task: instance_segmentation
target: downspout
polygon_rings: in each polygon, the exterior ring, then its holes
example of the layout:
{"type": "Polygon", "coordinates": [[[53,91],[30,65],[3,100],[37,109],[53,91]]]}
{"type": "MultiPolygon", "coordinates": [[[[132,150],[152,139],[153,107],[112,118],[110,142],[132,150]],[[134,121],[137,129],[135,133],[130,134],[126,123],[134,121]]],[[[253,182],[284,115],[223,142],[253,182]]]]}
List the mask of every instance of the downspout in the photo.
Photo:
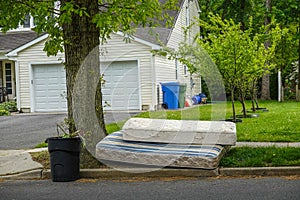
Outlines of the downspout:
{"type": "Polygon", "coordinates": [[[16,94],[16,98],[17,108],[20,112],[21,107],[20,94],[20,82],[19,77],[20,79],[19,68],[19,63],[17,59],[13,58],[9,58],[7,59],[16,62],[14,63],[15,69],[14,67],[15,73],[15,78],[16,84],[15,83],[16,94]]]}
{"type": "Polygon", "coordinates": [[[19,62],[17,61],[15,61],[15,70],[16,86],[15,84],[16,90],[16,97],[17,107],[19,111],[21,111],[21,107],[20,94],[20,83],[19,76],[20,78],[19,69],[19,62]]]}
{"type": "Polygon", "coordinates": [[[159,109],[157,107],[158,104],[157,99],[156,81],[156,77],[155,60],[155,55],[153,54],[151,54],[151,59],[152,75],[152,102],[150,108],[151,112],[152,111],[159,109]]]}

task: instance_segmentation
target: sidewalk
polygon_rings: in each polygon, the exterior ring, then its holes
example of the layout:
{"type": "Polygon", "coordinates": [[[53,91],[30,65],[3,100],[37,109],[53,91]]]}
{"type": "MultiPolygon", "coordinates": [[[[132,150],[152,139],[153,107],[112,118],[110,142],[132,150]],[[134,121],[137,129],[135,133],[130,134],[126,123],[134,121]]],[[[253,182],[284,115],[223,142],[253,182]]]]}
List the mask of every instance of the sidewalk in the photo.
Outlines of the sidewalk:
{"type": "Polygon", "coordinates": [[[34,170],[41,170],[44,168],[41,164],[34,161],[32,159],[30,152],[40,151],[47,150],[47,148],[40,148],[42,149],[22,150],[0,150],[0,178],[3,176],[8,176],[22,173],[27,172],[34,170]]]}
{"type": "Polygon", "coordinates": [[[278,147],[300,147],[300,142],[292,142],[294,143],[288,142],[237,142],[235,146],[232,146],[232,148],[237,147],[247,146],[254,147],[269,147],[273,146],[278,147]]]}
{"type": "MultiPolygon", "coordinates": [[[[212,170],[187,169],[177,168],[166,168],[146,173],[135,173],[140,169],[134,169],[134,173],[129,173],[122,171],[118,171],[114,169],[81,169],[81,178],[105,178],[128,177],[138,176],[157,177],[172,177],[176,176],[195,177],[205,177],[228,176],[281,176],[300,175],[300,166],[298,167],[267,167],[245,168],[219,168],[212,170]]],[[[39,148],[41,149],[23,150],[0,150],[0,179],[35,179],[50,178],[50,170],[44,170],[42,165],[32,160],[30,152],[43,151],[48,149],[46,148],[39,148]]],[[[278,143],[256,142],[237,142],[236,147],[246,146],[257,147],[265,147],[269,146],[284,147],[300,147],[300,142],[296,143],[278,143]]],[[[141,170],[145,172],[145,169],[141,170]]]]}

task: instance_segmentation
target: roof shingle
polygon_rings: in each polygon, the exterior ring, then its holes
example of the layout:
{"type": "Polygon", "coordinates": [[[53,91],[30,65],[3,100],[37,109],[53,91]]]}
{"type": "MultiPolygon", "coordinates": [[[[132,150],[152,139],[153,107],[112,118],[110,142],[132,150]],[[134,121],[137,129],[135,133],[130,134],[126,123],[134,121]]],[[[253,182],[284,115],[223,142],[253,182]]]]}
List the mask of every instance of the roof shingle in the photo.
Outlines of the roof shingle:
{"type": "Polygon", "coordinates": [[[8,53],[8,52],[17,48],[39,37],[40,35],[33,31],[13,31],[15,32],[0,33],[0,53],[8,53]]]}

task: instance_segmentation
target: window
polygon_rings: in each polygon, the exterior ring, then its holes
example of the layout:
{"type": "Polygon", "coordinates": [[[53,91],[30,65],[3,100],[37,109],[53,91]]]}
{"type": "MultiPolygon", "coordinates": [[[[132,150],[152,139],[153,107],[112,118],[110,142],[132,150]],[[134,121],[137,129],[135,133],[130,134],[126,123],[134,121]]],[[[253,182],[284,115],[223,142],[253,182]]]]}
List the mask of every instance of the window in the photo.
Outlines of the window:
{"type": "Polygon", "coordinates": [[[12,94],[12,68],[11,63],[6,63],[5,66],[5,77],[6,87],[5,85],[7,93],[8,94],[12,94]]]}
{"type": "Polygon", "coordinates": [[[30,16],[28,13],[25,17],[25,18],[23,22],[23,27],[26,28],[30,28],[31,27],[30,24],[30,16]]]}
{"type": "Polygon", "coordinates": [[[188,68],[187,70],[187,65],[184,65],[183,68],[183,75],[185,76],[189,75],[187,74],[188,68]]]}
{"type": "Polygon", "coordinates": [[[30,14],[26,14],[23,21],[21,22],[17,30],[27,29],[29,28],[33,28],[35,26],[36,22],[36,21],[30,14]]]}

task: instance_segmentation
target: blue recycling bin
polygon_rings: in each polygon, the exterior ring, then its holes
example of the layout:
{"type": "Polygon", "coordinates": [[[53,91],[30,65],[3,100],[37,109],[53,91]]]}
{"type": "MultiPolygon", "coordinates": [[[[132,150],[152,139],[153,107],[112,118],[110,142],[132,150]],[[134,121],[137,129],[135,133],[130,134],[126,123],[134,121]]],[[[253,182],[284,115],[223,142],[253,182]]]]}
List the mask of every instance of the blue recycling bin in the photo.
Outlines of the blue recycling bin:
{"type": "Polygon", "coordinates": [[[166,83],[161,83],[163,95],[163,107],[165,107],[167,109],[178,109],[179,99],[179,94],[180,86],[179,82],[164,82],[166,83]]]}
{"type": "Polygon", "coordinates": [[[206,100],[206,95],[204,93],[200,93],[200,94],[193,96],[192,99],[194,105],[202,103],[202,99],[204,99],[205,98],[206,100]]]}

